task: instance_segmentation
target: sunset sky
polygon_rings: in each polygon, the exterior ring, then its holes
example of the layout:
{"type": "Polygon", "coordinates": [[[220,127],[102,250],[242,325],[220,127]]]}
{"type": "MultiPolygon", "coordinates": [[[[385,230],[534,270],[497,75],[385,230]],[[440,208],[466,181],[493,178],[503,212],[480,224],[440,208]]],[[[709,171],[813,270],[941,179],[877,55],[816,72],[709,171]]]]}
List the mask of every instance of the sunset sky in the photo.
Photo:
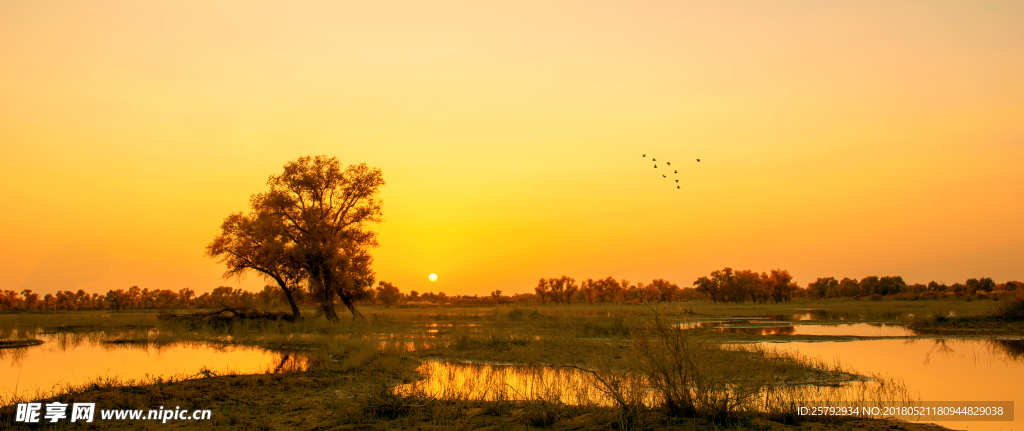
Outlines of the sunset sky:
{"type": "Polygon", "coordinates": [[[757,270],[788,269],[800,286],[824,276],[902,275],[907,282],[962,282],[971,276],[1024,281],[1024,2],[1012,1],[701,2],[553,1],[478,2],[0,1],[0,289],[104,291],[132,286],[204,292],[220,285],[262,289],[261,277],[222,280],[223,267],[203,254],[226,215],[248,209],[248,199],[288,162],[304,155],[335,155],[344,164],[367,163],[384,171],[384,215],[374,267],[378,278],[408,290],[471,294],[531,292],[540,277],[667,279],[682,286],[722,267],[757,270]],[[665,179],[664,159],[680,172],[665,179]]]}

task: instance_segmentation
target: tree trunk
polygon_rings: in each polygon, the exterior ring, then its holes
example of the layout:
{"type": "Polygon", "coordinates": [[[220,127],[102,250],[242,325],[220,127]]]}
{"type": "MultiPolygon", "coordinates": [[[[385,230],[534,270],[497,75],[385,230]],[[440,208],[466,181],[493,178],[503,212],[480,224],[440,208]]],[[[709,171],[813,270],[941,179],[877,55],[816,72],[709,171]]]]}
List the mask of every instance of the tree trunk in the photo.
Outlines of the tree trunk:
{"type": "Polygon", "coordinates": [[[321,305],[321,309],[328,321],[335,322],[339,322],[340,319],[335,310],[334,306],[333,301],[324,301],[321,305]]]}
{"type": "Polygon", "coordinates": [[[334,290],[324,288],[321,292],[321,310],[324,311],[324,316],[327,317],[328,321],[339,321],[338,314],[334,309],[334,290]]]}
{"type": "Polygon", "coordinates": [[[353,320],[360,320],[365,321],[366,319],[356,308],[353,301],[339,294],[343,302],[347,307],[353,316],[353,320]]]}
{"type": "MultiPolygon", "coordinates": [[[[351,293],[350,295],[351,290],[345,288],[351,285],[351,279],[347,273],[349,265],[347,260],[341,264],[337,274],[331,273],[332,277],[336,275],[339,277],[333,280],[337,284],[331,284],[334,288],[332,291],[337,293],[339,297],[352,314],[354,320],[359,320],[366,321],[365,317],[356,309],[351,293]]],[[[333,295],[328,294],[331,298],[333,304],[333,295]]]]}
{"type": "Polygon", "coordinates": [[[292,311],[294,320],[297,320],[301,318],[299,309],[293,297],[291,290],[287,287],[287,283],[284,282],[280,277],[274,276],[275,281],[277,281],[279,285],[284,292],[287,300],[288,301],[292,311]]]}
{"type": "Polygon", "coordinates": [[[295,320],[299,320],[301,318],[299,309],[293,297],[292,293],[290,289],[283,288],[285,294],[290,306],[295,320]]]}
{"type": "Polygon", "coordinates": [[[316,294],[319,303],[319,307],[327,320],[331,322],[336,322],[340,321],[334,307],[333,298],[334,291],[332,287],[331,272],[327,270],[313,266],[310,280],[312,289],[316,294]]]}

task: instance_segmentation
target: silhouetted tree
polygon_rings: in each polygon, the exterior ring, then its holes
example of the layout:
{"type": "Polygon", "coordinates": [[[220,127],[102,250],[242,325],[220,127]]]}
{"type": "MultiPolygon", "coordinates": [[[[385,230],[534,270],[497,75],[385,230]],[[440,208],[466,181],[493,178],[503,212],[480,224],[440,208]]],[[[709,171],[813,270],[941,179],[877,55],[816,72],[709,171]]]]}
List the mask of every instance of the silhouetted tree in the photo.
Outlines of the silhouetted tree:
{"type": "Polygon", "coordinates": [[[31,289],[26,289],[22,291],[22,295],[24,299],[24,302],[26,309],[36,309],[39,302],[39,294],[33,293],[31,289]]]}
{"type": "Polygon", "coordinates": [[[694,282],[697,292],[708,295],[715,302],[743,302],[749,300],[763,303],[768,301],[781,302],[787,302],[791,300],[798,288],[787,271],[779,269],[773,270],[769,273],[760,273],[748,270],[733,271],[731,268],[727,267],[722,270],[712,272],[710,277],[701,277],[694,282]]]}
{"type": "Polygon", "coordinates": [[[807,287],[812,297],[817,298],[833,298],[838,296],[839,285],[839,281],[832,277],[825,278],[819,278],[814,282],[808,284],[807,287]]]}
{"type": "Polygon", "coordinates": [[[734,271],[732,278],[726,281],[726,291],[730,302],[743,302],[749,299],[755,302],[765,303],[771,300],[772,290],[767,281],[767,275],[749,270],[734,271]]]}
{"type": "MultiPolygon", "coordinates": [[[[222,233],[208,248],[208,254],[222,259],[228,266],[228,276],[235,271],[255,270],[275,279],[285,293],[301,279],[306,281],[309,289],[315,296],[321,310],[328,320],[337,321],[338,317],[334,307],[334,296],[338,296],[355,318],[362,318],[354,302],[369,296],[374,280],[368,249],[377,245],[376,234],[366,225],[382,221],[382,203],[378,196],[380,187],[385,185],[381,171],[363,164],[349,166],[343,170],[337,158],[324,156],[306,157],[287,163],[282,174],[269,177],[269,192],[254,195],[251,200],[252,210],[249,215],[236,214],[228,217],[222,227],[222,233]]],[[[298,311],[294,301],[290,301],[296,316],[298,311]]]]}
{"type": "Polygon", "coordinates": [[[189,308],[191,305],[192,299],[195,295],[195,293],[192,289],[188,288],[181,288],[178,293],[178,298],[182,307],[189,308]]]}
{"type": "Polygon", "coordinates": [[[798,288],[796,284],[792,282],[792,277],[787,270],[777,269],[773,269],[770,273],[765,281],[771,290],[771,297],[773,301],[777,303],[786,302],[790,302],[794,294],[798,288]]]}
{"type": "Polygon", "coordinates": [[[573,278],[566,276],[559,277],[561,278],[540,279],[536,288],[535,286],[535,291],[542,301],[550,300],[558,304],[568,303],[576,292],[579,290],[579,285],[576,284],[573,278]]]}
{"type": "Polygon", "coordinates": [[[987,278],[976,279],[972,278],[967,280],[965,284],[969,294],[974,294],[978,292],[991,292],[997,286],[993,279],[985,277],[987,278]]]}
{"type": "Polygon", "coordinates": [[[859,283],[856,279],[845,277],[839,281],[838,292],[837,297],[853,297],[859,295],[860,290],[859,283]]]}
{"type": "Polygon", "coordinates": [[[676,300],[680,290],[678,286],[663,279],[654,279],[649,286],[652,287],[658,291],[658,301],[669,302],[676,300]]]}
{"type": "Polygon", "coordinates": [[[1024,282],[1018,281],[1008,281],[1008,282],[997,285],[997,290],[1002,290],[1009,291],[1021,289],[1024,289],[1024,282]]]}
{"type": "Polygon", "coordinates": [[[860,294],[865,296],[877,293],[880,281],[878,276],[869,276],[860,280],[859,285],[860,294]]]}
{"type": "Polygon", "coordinates": [[[900,276],[886,276],[879,279],[876,289],[873,293],[876,293],[882,295],[890,295],[905,292],[907,291],[907,285],[900,276]]]}
{"type": "Polygon", "coordinates": [[[730,284],[734,283],[733,276],[733,272],[731,268],[727,267],[722,270],[712,272],[710,277],[701,277],[693,283],[699,292],[707,294],[711,298],[713,302],[726,302],[730,301],[729,294],[732,289],[730,284]]]}
{"type": "Polygon", "coordinates": [[[390,283],[384,281],[380,281],[376,289],[376,298],[378,302],[384,305],[389,306],[396,304],[401,299],[402,295],[397,287],[390,283]]]}
{"type": "Polygon", "coordinates": [[[18,292],[10,290],[5,290],[0,293],[0,309],[5,310],[14,310],[20,307],[23,301],[19,296],[18,292]]]}

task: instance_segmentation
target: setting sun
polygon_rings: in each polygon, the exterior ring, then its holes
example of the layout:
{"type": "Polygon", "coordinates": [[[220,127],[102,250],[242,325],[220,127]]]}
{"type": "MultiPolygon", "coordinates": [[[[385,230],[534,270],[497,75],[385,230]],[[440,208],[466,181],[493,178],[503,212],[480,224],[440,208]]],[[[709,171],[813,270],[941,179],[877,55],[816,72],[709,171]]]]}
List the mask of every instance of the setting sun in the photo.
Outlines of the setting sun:
{"type": "Polygon", "coordinates": [[[431,282],[433,282],[437,280],[437,275],[433,273],[428,276],[428,277],[431,282]]]}

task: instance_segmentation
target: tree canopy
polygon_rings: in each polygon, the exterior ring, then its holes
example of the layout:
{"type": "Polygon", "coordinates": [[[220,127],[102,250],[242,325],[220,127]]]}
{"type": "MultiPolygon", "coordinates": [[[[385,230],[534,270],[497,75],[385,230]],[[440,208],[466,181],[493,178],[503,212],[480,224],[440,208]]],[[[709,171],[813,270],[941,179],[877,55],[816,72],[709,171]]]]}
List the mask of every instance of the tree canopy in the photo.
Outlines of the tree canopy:
{"type": "Polygon", "coordinates": [[[329,320],[338,321],[334,305],[335,294],[356,318],[361,316],[354,302],[368,296],[375,281],[369,249],[378,245],[375,232],[369,229],[369,224],[382,221],[382,202],[378,195],[380,188],[385,184],[381,171],[363,164],[350,165],[343,170],[338,158],[325,156],[306,156],[285,164],[283,174],[269,177],[270,191],[252,196],[250,214],[233,214],[224,221],[221,234],[208,246],[207,253],[229,266],[225,276],[239,275],[252,270],[274,279],[289,298],[294,313],[298,318],[298,310],[289,292],[304,282],[307,289],[316,296],[321,310],[329,320]]]}

